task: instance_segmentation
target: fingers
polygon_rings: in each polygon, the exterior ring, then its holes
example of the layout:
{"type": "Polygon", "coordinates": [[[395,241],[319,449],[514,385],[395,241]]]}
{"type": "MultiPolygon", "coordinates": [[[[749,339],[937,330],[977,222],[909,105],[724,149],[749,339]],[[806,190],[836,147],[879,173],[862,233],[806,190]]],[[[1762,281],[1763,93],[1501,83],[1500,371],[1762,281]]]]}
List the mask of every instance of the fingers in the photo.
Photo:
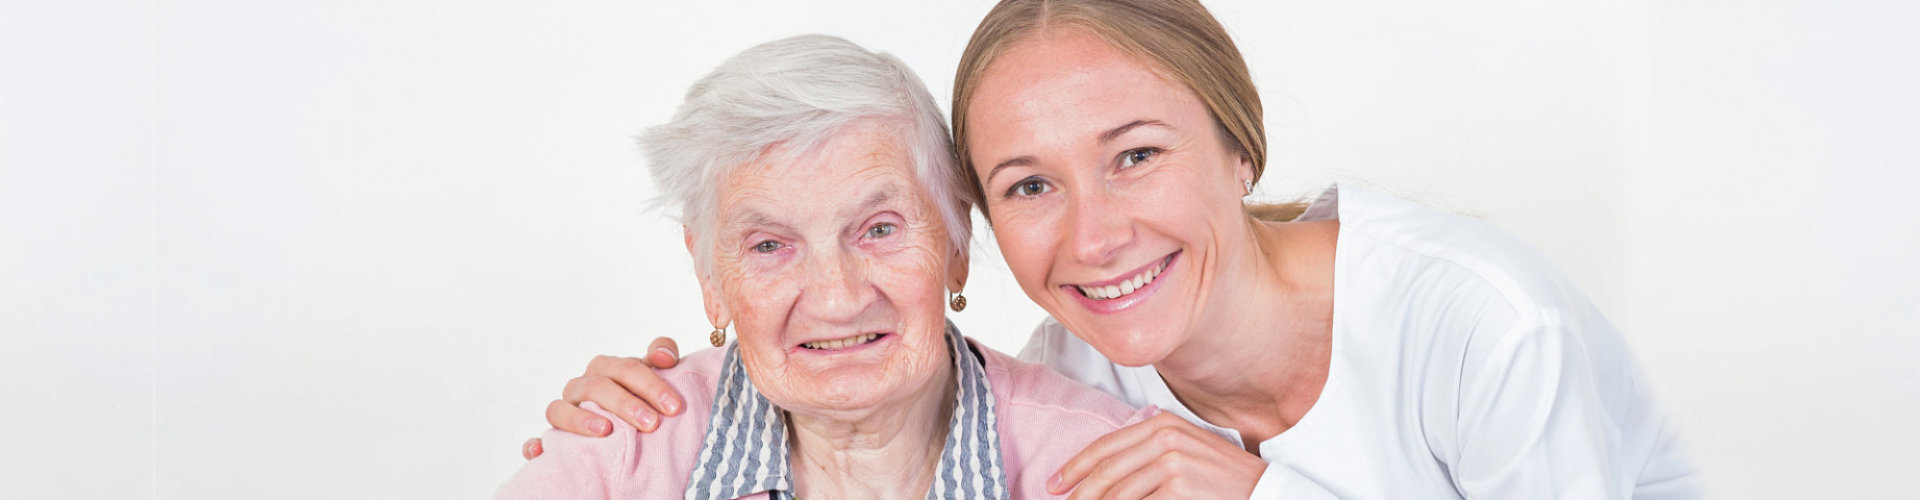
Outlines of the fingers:
{"type": "MultiPolygon", "coordinates": [[[[660,376],[648,363],[635,358],[613,358],[602,367],[603,371],[597,374],[611,378],[619,387],[619,392],[595,392],[588,395],[589,399],[612,411],[618,411],[624,416],[630,413],[636,414],[643,409],[671,416],[679,414],[683,409],[683,401],[677,391],[660,376]],[[624,406],[610,406],[609,403],[620,405],[631,404],[633,398],[642,399],[648,408],[628,408],[624,406]]],[[[650,424],[641,427],[644,433],[653,429],[650,424]]]]}
{"type": "Polygon", "coordinates": [[[1250,493],[1265,470],[1265,461],[1222,438],[1170,414],[1164,413],[1109,435],[1112,440],[1098,440],[1062,468],[1062,474],[1084,474],[1077,484],[1063,481],[1072,491],[1073,499],[1207,498],[1244,498],[1250,493]]]}
{"type": "Polygon", "coordinates": [[[671,337],[661,337],[654,340],[650,345],[645,360],[653,367],[662,369],[676,367],[679,356],[677,344],[671,337]]]}
{"type": "MultiPolygon", "coordinates": [[[[657,427],[659,416],[648,404],[637,397],[629,388],[614,380],[603,376],[587,375],[570,380],[562,395],[566,403],[576,405],[586,402],[594,402],[604,410],[614,415],[642,432],[650,432],[657,427]]],[[[621,358],[628,360],[638,363],[635,358],[621,358]]],[[[651,376],[650,370],[646,372],[651,376]]]]}
{"type": "Polygon", "coordinates": [[[1155,430],[1167,426],[1166,418],[1178,419],[1179,418],[1163,412],[1148,419],[1120,429],[1097,439],[1062,466],[1060,470],[1048,483],[1048,491],[1053,494],[1063,494],[1074,489],[1096,466],[1106,461],[1111,457],[1136,447],[1149,438],[1155,430]]]}
{"type": "Polygon", "coordinates": [[[546,415],[548,423],[557,429],[579,435],[594,437],[602,437],[608,435],[611,431],[612,426],[610,421],[591,412],[578,408],[564,400],[554,400],[547,406],[546,415]]]}
{"type": "MultiPolygon", "coordinates": [[[[1121,499],[1130,500],[1150,498],[1158,491],[1179,491],[1175,489],[1162,487],[1175,478],[1170,477],[1167,469],[1159,467],[1145,467],[1137,470],[1133,470],[1111,483],[1111,487],[1106,489],[1100,496],[1088,496],[1084,498],[1121,499]]],[[[1074,498],[1081,498],[1081,489],[1076,489],[1074,498]]],[[[1082,488],[1087,487],[1092,480],[1087,483],[1083,483],[1082,488]]]]}
{"type": "Polygon", "coordinates": [[[522,449],[523,459],[530,460],[537,457],[543,453],[542,442],[540,438],[531,438],[523,443],[522,449]]]}
{"type": "MultiPolygon", "coordinates": [[[[1111,455],[1105,460],[1094,465],[1091,471],[1087,472],[1086,477],[1072,487],[1070,498],[1074,500],[1117,498],[1126,498],[1135,499],[1143,497],[1144,493],[1123,494],[1115,487],[1130,478],[1148,475],[1155,470],[1156,461],[1163,457],[1162,449],[1155,442],[1161,438],[1149,438],[1145,444],[1130,448],[1127,452],[1111,455]]],[[[1156,431],[1155,435],[1169,431],[1163,428],[1156,431]]],[[[1158,479],[1145,485],[1152,486],[1159,483],[1158,479]]]]}

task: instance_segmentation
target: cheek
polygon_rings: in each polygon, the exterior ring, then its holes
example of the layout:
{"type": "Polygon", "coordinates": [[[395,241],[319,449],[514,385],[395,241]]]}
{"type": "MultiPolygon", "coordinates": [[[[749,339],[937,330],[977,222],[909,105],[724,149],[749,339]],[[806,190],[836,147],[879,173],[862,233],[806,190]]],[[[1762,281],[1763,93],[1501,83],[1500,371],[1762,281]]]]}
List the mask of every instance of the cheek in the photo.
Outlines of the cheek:
{"type": "Polygon", "coordinates": [[[1127,210],[1127,216],[1137,222],[1165,231],[1181,232],[1209,226],[1215,227],[1236,217],[1242,210],[1237,190],[1232,195],[1221,191],[1218,185],[1225,180],[1205,176],[1182,164],[1179,168],[1167,168],[1140,179],[1129,193],[1126,203],[1129,207],[1154,207],[1150,210],[1127,210]]]}
{"type": "Polygon", "coordinates": [[[798,290],[793,284],[801,281],[785,272],[764,273],[758,272],[736,273],[724,281],[723,289],[726,302],[742,339],[757,335],[773,335],[778,333],[774,326],[780,323],[798,295],[798,290]]]}
{"type": "Polygon", "coordinates": [[[1010,214],[1005,217],[998,216],[993,230],[997,244],[1004,259],[1020,284],[1026,288],[1039,286],[1048,263],[1055,260],[1054,251],[1059,245],[1058,235],[1062,234],[1051,221],[1032,213],[1010,214]]]}
{"type": "Polygon", "coordinates": [[[916,247],[905,251],[876,258],[874,262],[875,267],[870,274],[881,289],[894,299],[897,304],[908,312],[919,312],[930,300],[944,300],[947,259],[940,257],[926,247],[916,247]]]}

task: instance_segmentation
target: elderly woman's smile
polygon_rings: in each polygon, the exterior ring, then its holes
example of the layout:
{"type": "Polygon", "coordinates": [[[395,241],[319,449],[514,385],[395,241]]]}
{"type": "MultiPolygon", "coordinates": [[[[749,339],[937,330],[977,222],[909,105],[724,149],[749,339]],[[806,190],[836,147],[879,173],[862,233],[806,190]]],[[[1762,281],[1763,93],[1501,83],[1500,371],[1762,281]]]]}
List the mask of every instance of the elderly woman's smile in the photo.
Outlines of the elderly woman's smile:
{"type": "Polygon", "coordinates": [[[722,305],[733,316],[745,365],[766,396],[787,406],[833,409],[865,407],[884,401],[921,397],[945,399],[937,388],[950,388],[943,308],[951,254],[945,228],[925,190],[919,187],[897,126],[883,120],[867,120],[850,125],[811,147],[778,147],[729,173],[718,186],[715,270],[722,305]]]}
{"type": "Polygon", "coordinates": [[[805,342],[800,345],[810,350],[841,351],[862,347],[886,335],[882,333],[870,333],[847,338],[823,341],[805,342]]]}

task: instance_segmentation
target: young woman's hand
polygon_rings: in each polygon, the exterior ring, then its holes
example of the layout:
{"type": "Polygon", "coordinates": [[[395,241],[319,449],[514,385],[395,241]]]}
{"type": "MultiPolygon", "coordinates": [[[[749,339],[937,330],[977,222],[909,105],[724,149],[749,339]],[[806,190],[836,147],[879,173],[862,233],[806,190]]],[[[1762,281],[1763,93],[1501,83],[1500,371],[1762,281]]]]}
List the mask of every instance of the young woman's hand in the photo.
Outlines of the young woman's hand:
{"type": "MultiPolygon", "coordinates": [[[[563,390],[563,398],[552,401],[547,407],[546,418],[554,428],[576,434],[598,437],[609,435],[613,424],[603,417],[577,407],[583,401],[592,401],[616,415],[642,432],[650,432],[658,427],[659,419],[679,414],[684,408],[684,399],[653,370],[674,367],[678,362],[677,345],[671,338],[661,337],[652,342],[645,358],[597,356],[590,362],[584,374],[569,381],[563,390]]],[[[533,438],[522,445],[523,458],[531,459],[543,453],[541,439],[533,438]]]]}
{"type": "Polygon", "coordinates": [[[1071,491],[1070,499],[1213,498],[1248,498],[1268,465],[1263,460],[1220,437],[1170,413],[1162,412],[1153,417],[1103,436],[1067,462],[1048,484],[1049,493],[1061,494],[1071,491]]]}

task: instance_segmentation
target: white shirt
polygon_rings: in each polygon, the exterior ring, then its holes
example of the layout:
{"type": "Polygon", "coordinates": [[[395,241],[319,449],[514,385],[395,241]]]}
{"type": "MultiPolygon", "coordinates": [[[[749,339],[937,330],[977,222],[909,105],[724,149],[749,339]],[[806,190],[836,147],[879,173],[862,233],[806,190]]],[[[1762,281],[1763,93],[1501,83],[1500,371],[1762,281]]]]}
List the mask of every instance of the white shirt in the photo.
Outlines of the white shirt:
{"type": "MultiPolygon", "coordinates": [[[[1339,183],[1314,202],[1300,220],[1340,220],[1335,263],[1332,352],[1327,382],[1317,402],[1294,427],[1259,444],[1260,455],[1269,464],[1252,498],[1617,498],[1662,499],[1699,497],[1693,468],[1678,446],[1674,426],[1656,403],[1624,340],[1583,293],[1543,255],[1519,239],[1481,222],[1339,183]]],[[[1021,355],[1136,406],[1156,405],[1240,445],[1239,431],[1206,423],[1177,400],[1153,368],[1115,365],[1049,317],[1039,327],[1021,355]]]]}

